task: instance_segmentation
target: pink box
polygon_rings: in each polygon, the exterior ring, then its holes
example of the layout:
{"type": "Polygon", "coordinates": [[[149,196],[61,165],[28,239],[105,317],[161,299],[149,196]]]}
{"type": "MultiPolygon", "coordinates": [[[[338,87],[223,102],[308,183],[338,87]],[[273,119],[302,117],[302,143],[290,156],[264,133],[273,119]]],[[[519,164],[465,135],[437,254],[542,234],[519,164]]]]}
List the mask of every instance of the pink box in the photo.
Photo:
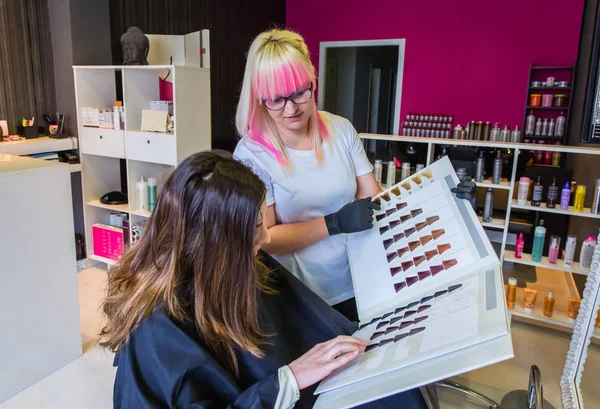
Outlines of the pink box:
{"type": "Polygon", "coordinates": [[[94,224],[92,228],[93,247],[94,255],[117,261],[122,255],[124,247],[124,242],[123,238],[124,236],[123,229],[121,228],[111,226],[102,224],[94,224]]]}

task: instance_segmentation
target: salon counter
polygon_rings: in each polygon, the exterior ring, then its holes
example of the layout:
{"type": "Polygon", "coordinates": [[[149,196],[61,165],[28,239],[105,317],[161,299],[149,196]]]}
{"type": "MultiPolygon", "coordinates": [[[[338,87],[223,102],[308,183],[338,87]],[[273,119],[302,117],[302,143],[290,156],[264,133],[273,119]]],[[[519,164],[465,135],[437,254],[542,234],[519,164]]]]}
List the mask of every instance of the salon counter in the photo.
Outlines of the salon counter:
{"type": "Polygon", "coordinates": [[[0,368],[0,402],[4,401],[78,357],[82,354],[78,299],[77,273],[75,252],[70,170],[69,165],[4,154],[0,154],[0,368]]]}

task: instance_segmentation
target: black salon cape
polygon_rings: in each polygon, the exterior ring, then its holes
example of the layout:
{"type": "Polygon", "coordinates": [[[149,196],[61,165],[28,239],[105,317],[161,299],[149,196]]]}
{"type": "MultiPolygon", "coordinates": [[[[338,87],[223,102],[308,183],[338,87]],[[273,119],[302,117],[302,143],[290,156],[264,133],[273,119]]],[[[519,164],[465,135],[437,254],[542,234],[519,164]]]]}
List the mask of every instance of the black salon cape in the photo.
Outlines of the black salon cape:
{"type": "MultiPolygon", "coordinates": [[[[240,374],[238,380],[216,360],[193,324],[178,322],[168,317],[163,310],[158,310],[135,330],[127,344],[117,353],[114,364],[118,367],[114,389],[114,409],[161,408],[196,409],[231,408],[248,409],[273,408],[279,391],[278,369],[292,362],[318,343],[326,341],[342,334],[351,334],[356,330],[356,326],[328,305],[283,267],[265,253],[261,253],[261,258],[267,267],[274,270],[271,287],[278,291],[277,295],[259,294],[259,308],[261,327],[266,333],[273,334],[262,348],[265,353],[264,359],[259,359],[246,352],[237,352],[240,374]]],[[[419,390],[414,390],[363,406],[371,408],[424,408],[419,390]]],[[[294,408],[312,408],[316,399],[315,386],[301,390],[301,397],[294,408]]]]}

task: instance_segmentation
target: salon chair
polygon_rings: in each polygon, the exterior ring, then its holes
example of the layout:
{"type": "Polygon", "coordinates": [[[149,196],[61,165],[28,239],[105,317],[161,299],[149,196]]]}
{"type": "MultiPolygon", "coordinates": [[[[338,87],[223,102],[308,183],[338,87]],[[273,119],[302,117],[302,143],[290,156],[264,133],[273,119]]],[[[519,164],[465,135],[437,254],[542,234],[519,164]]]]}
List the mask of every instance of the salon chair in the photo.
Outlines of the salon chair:
{"type": "Polygon", "coordinates": [[[500,405],[491,399],[465,386],[455,382],[447,380],[443,380],[420,388],[427,405],[428,409],[439,409],[441,408],[438,397],[437,388],[446,388],[461,393],[482,403],[482,407],[485,407],[489,409],[501,409],[500,405]]]}
{"type": "Polygon", "coordinates": [[[440,409],[440,406],[437,394],[437,388],[447,388],[461,393],[482,403],[482,407],[486,407],[490,409],[555,409],[548,401],[543,399],[543,389],[541,376],[538,366],[532,365],[530,372],[529,385],[528,390],[518,390],[510,392],[504,396],[500,404],[485,396],[469,388],[455,382],[446,380],[434,383],[420,388],[429,409],[440,409]]]}
{"type": "Polygon", "coordinates": [[[537,366],[532,365],[530,373],[529,386],[528,390],[518,390],[510,392],[501,400],[501,409],[519,409],[523,408],[532,409],[554,409],[554,407],[547,401],[543,399],[543,386],[540,372],[537,366]]]}

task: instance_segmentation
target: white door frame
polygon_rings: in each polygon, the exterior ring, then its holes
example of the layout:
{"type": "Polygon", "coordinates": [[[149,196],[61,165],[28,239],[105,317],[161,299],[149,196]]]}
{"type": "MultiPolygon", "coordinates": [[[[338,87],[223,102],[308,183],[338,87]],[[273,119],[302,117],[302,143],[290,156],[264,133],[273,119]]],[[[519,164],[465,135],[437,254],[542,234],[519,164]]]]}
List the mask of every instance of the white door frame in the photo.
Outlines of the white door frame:
{"type": "Polygon", "coordinates": [[[406,39],[389,39],[387,40],[371,40],[349,41],[344,41],[320,42],[318,89],[319,96],[318,101],[318,108],[323,111],[324,107],[325,88],[326,84],[325,73],[326,54],[328,48],[355,47],[388,46],[398,46],[398,65],[396,83],[396,94],[394,103],[393,126],[393,135],[399,135],[400,123],[400,115],[403,75],[405,49],[406,39]]]}

